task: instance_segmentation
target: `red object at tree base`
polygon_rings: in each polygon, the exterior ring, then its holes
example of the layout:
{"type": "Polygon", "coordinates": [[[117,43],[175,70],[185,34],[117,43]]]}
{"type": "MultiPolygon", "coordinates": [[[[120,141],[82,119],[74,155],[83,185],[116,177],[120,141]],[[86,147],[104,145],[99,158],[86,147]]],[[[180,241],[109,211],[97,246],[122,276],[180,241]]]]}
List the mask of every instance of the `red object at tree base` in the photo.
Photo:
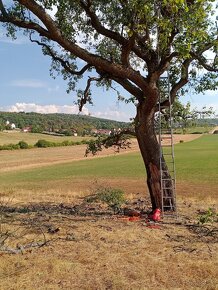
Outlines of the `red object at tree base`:
{"type": "Polygon", "coordinates": [[[161,210],[158,208],[154,210],[153,213],[148,216],[148,218],[154,221],[160,221],[161,217],[161,210]]]}

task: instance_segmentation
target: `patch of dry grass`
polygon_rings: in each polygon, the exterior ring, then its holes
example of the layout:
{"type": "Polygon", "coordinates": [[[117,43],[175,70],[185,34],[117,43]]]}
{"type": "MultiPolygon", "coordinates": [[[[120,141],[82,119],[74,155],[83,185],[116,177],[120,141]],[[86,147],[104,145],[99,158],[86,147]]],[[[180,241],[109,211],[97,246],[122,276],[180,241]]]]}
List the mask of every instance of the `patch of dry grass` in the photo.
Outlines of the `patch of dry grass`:
{"type": "Polygon", "coordinates": [[[76,136],[54,136],[46,134],[34,133],[26,133],[14,131],[12,130],[13,131],[0,132],[0,145],[7,144],[15,144],[22,140],[26,142],[30,145],[34,145],[38,140],[43,139],[53,142],[61,142],[66,140],[75,141],[81,141],[88,138],[84,137],[76,136]]]}
{"type": "MultiPolygon", "coordinates": [[[[88,211],[83,204],[84,214],[73,212],[73,205],[84,202],[82,198],[89,192],[69,191],[62,195],[63,190],[55,193],[54,188],[47,191],[47,195],[35,195],[32,191],[32,202],[27,204],[28,197],[24,195],[22,200],[18,203],[10,200],[6,206],[16,209],[6,212],[2,212],[2,232],[7,230],[16,231],[15,237],[11,237],[5,242],[12,247],[16,247],[17,243],[24,245],[33,240],[42,242],[45,236],[46,242],[44,246],[24,250],[22,254],[9,254],[2,252],[0,256],[0,268],[1,290],[8,289],[154,289],[216,289],[218,273],[218,250],[217,237],[204,235],[200,232],[195,232],[189,225],[196,222],[197,210],[214,206],[215,199],[211,198],[210,203],[207,199],[195,201],[193,197],[193,190],[186,198],[179,196],[179,218],[174,225],[168,219],[161,223],[159,229],[148,228],[144,220],[135,223],[120,220],[109,214],[99,215],[88,211]],[[53,233],[49,229],[52,228],[59,230],[53,233]]],[[[124,186],[129,187],[127,195],[132,200],[132,204],[138,199],[139,195],[131,190],[135,187],[137,183],[126,181],[124,186]]],[[[2,205],[7,201],[7,195],[2,197],[2,205]]],[[[143,185],[142,180],[138,190],[143,185]]],[[[89,190],[93,189],[91,184],[89,190]]],[[[118,181],[114,185],[118,185],[118,181]]]]}

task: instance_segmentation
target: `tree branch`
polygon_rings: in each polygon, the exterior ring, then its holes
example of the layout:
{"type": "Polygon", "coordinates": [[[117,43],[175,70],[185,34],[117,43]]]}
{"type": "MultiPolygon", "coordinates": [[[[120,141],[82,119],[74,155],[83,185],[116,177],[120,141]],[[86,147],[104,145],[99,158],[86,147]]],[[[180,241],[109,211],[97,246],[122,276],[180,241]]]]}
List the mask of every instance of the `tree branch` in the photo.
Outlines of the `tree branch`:
{"type": "Polygon", "coordinates": [[[4,19],[8,18],[8,14],[2,2],[2,0],[0,0],[0,10],[2,14],[3,18],[6,18],[4,19]]]}
{"type": "MultiPolygon", "coordinates": [[[[80,0],[81,7],[85,10],[87,16],[90,18],[92,27],[99,33],[109,38],[114,40],[118,43],[124,47],[127,47],[129,44],[129,40],[125,38],[120,34],[119,33],[108,29],[103,26],[94,12],[90,10],[91,6],[91,1],[87,1],[86,0],[87,4],[82,0],[80,0]]],[[[137,56],[145,61],[147,61],[146,55],[142,53],[135,44],[134,42],[132,45],[131,43],[131,48],[132,50],[137,56]]]]}
{"type": "Polygon", "coordinates": [[[52,58],[54,60],[60,62],[60,63],[64,69],[68,72],[73,75],[77,75],[80,76],[90,68],[91,68],[91,65],[87,64],[79,71],[74,71],[76,70],[71,69],[71,66],[69,62],[70,61],[64,60],[60,57],[56,55],[55,54],[52,50],[50,46],[37,40],[33,40],[31,37],[31,33],[30,35],[30,41],[34,43],[37,43],[38,45],[43,47],[46,48],[46,49],[48,53],[52,58]]]}
{"type": "Polygon", "coordinates": [[[173,86],[170,92],[171,99],[171,103],[173,103],[176,97],[176,95],[179,89],[181,89],[184,85],[188,83],[189,69],[189,67],[193,59],[192,58],[188,58],[190,59],[185,60],[182,65],[181,77],[179,81],[173,86]]]}
{"type": "Polygon", "coordinates": [[[61,32],[58,28],[55,22],[52,18],[48,13],[46,13],[45,9],[35,1],[33,0],[18,0],[18,2],[22,5],[23,5],[36,15],[42,22],[46,27],[49,32],[56,38],[61,36],[61,32]]]}
{"type": "Polygon", "coordinates": [[[143,100],[143,91],[138,88],[132,84],[132,83],[125,79],[119,78],[118,78],[111,76],[112,79],[118,83],[123,87],[131,94],[135,96],[139,102],[143,100]]]}
{"type": "Polygon", "coordinates": [[[51,39],[52,41],[53,39],[48,30],[45,29],[38,24],[34,22],[29,21],[25,21],[20,19],[16,17],[10,16],[9,13],[6,17],[4,16],[0,16],[0,22],[6,23],[10,23],[15,25],[21,28],[30,29],[35,31],[39,33],[40,36],[43,36],[51,39]]]}
{"type": "Polygon", "coordinates": [[[218,72],[218,68],[213,67],[209,65],[205,62],[205,58],[202,56],[201,56],[194,52],[190,52],[190,54],[193,58],[194,59],[198,60],[199,64],[203,66],[206,70],[213,72],[218,72]]]}
{"type": "Polygon", "coordinates": [[[121,58],[121,62],[124,66],[128,67],[129,65],[129,56],[135,43],[135,37],[136,37],[134,33],[133,34],[130,38],[128,42],[126,44],[122,46],[121,58]]]}
{"type": "Polygon", "coordinates": [[[127,128],[128,129],[119,130],[112,132],[113,133],[109,136],[104,138],[99,137],[97,140],[90,140],[89,145],[88,143],[87,148],[85,153],[85,157],[87,157],[89,153],[96,155],[98,151],[102,151],[103,148],[115,147],[117,152],[121,149],[131,148],[130,147],[131,142],[129,140],[128,134],[135,137],[136,135],[135,131],[131,129],[127,128]]]}
{"type": "Polygon", "coordinates": [[[127,68],[122,65],[112,63],[109,61],[95,54],[90,53],[73,42],[68,40],[62,35],[60,31],[56,26],[56,24],[53,20],[39,4],[32,0],[18,0],[19,3],[23,5],[27,8],[41,20],[48,29],[48,31],[36,23],[24,21],[20,19],[10,19],[0,18],[0,21],[4,22],[8,22],[14,24],[19,27],[24,28],[31,29],[36,31],[42,36],[44,36],[56,42],[66,50],[86,62],[90,65],[106,73],[112,74],[116,77],[120,77],[128,79],[134,83],[142,89],[146,88],[147,84],[146,80],[140,75],[140,73],[130,68],[127,68]]]}
{"type": "Polygon", "coordinates": [[[81,112],[83,108],[83,106],[88,102],[86,101],[91,101],[90,96],[90,90],[91,82],[96,81],[98,82],[99,81],[103,80],[103,77],[95,78],[97,77],[89,77],[88,81],[87,79],[87,84],[85,89],[84,92],[83,96],[81,96],[81,97],[78,103],[79,103],[79,111],[81,112]]]}

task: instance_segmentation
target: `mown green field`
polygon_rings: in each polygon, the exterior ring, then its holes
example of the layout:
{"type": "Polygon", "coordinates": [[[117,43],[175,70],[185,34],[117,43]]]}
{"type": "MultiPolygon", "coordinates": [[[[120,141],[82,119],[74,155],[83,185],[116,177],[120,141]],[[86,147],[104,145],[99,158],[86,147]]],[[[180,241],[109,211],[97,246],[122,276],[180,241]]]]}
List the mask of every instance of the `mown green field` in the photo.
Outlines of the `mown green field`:
{"type": "MultiPolygon", "coordinates": [[[[91,180],[93,178],[106,178],[110,179],[117,178],[139,178],[144,177],[145,173],[143,162],[139,153],[130,153],[128,154],[111,156],[97,159],[93,159],[70,162],[72,163],[54,165],[28,170],[15,171],[2,173],[0,177],[0,188],[7,186],[11,186],[15,187],[22,184],[25,187],[31,184],[31,188],[35,185],[43,185],[43,182],[55,181],[59,180],[64,182],[70,179],[76,178],[87,179],[91,180]]],[[[182,181],[186,181],[198,183],[209,183],[218,184],[218,135],[205,135],[193,141],[185,143],[177,144],[175,148],[177,180],[182,181]]]]}
{"type": "Polygon", "coordinates": [[[30,145],[34,145],[38,140],[42,139],[53,142],[62,142],[66,140],[77,141],[81,141],[85,139],[90,139],[90,137],[86,137],[68,136],[53,136],[45,134],[33,133],[26,133],[11,131],[7,132],[0,132],[0,145],[9,144],[16,144],[20,141],[22,140],[26,142],[30,145]]]}

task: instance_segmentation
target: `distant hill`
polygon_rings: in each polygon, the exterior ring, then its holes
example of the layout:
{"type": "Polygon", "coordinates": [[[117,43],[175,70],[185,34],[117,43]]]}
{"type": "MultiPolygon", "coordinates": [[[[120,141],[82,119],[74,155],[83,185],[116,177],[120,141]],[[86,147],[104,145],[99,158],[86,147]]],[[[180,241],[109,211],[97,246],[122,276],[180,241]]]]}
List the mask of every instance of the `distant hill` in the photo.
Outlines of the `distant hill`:
{"type": "Polygon", "coordinates": [[[204,119],[199,119],[196,121],[197,125],[202,126],[206,124],[213,126],[213,125],[216,126],[218,125],[218,118],[206,118],[204,119]]]}
{"type": "Polygon", "coordinates": [[[43,114],[31,112],[32,113],[18,112],[20,113],[10,112],[0,112],[0,130],[5,126],[6,121],[8,121],[15,124],[17,128],[21,129],[27,126],[31,126],[33,128],[33,132],[52,131],[64,131],[72,129],[76,129],[79,134],[83,134],[83,133],[91,130],[92,129],[102,129],[125,128],[129,126],[129,123],[105,119],[82,115],[68,114],[62,114],[58,113],[54,114],[43,114]]]}

